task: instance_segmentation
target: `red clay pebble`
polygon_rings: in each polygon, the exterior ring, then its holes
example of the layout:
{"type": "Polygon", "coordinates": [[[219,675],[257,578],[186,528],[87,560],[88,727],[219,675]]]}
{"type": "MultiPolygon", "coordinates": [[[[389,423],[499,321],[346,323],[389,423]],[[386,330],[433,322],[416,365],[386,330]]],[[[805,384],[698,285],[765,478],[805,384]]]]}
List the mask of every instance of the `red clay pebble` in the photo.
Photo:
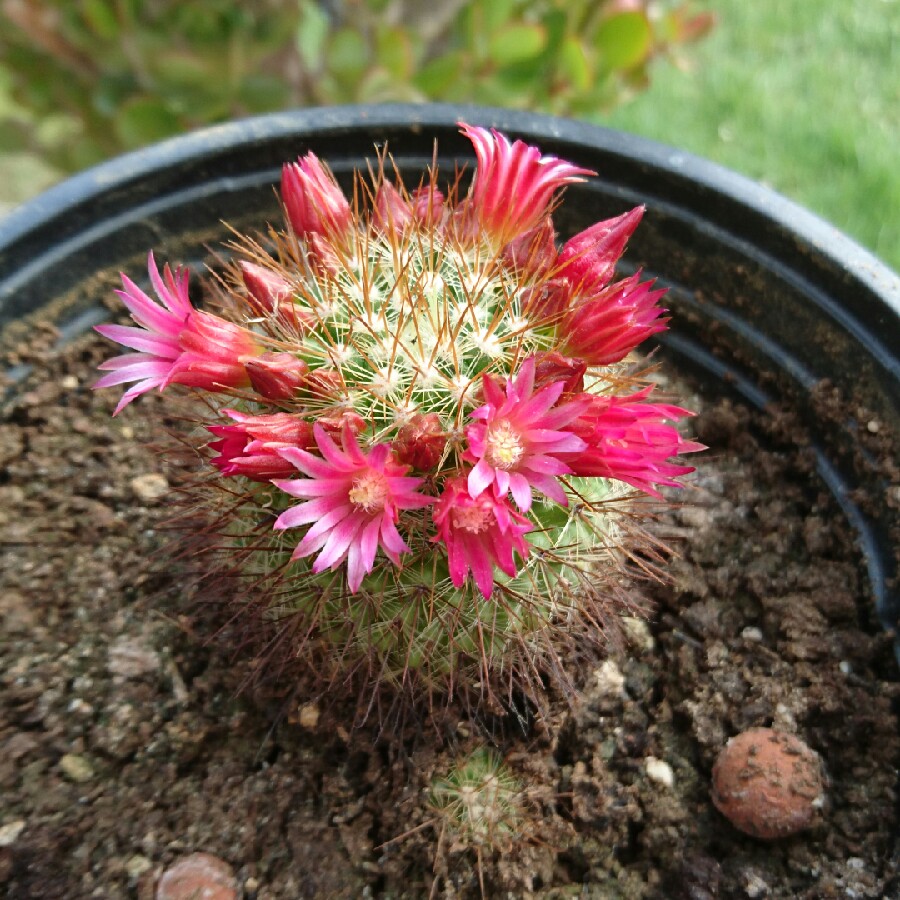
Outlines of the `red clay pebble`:
{"type": "Polygon", "coordinates": [[[179,860],[163,873],[157,887],[156,900],[238,900],[238,886],[230,866],[218,857],[205,853],[194,853],[179,860]]]}
{"type": "Polygon", "coordinates": [[[789,836],[808,828],[816,822],[824,807],[826,779],[821,758],[797,737],[767,728],[754,728],[732,738],[718,756],[712,772],[712,800],[716,807],[741,831],[756,838],[771,839],[789,836]]]}

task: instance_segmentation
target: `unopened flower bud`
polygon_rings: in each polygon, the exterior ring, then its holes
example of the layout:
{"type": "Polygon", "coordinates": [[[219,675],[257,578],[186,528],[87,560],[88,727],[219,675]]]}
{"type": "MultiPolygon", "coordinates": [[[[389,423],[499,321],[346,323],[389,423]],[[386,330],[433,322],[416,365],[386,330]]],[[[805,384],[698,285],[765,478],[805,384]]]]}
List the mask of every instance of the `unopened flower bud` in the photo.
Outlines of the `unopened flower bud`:
{"type": "Polygon", "coordinates": [[[254,302],[255,312],[265,315],[275,315],[284,323],[303,331],[308,330],[313,320],[312,315],[299,309],[293,299],[294,292],[289,282],[276,273],[258,264],[242,261],[240,265],[241,276],[248,293],[254,302]]]}
{"type": "Polygon", "coordinates": [[[267,352],[245,362],[246,370],[255,391],[268,400],[290,400],[304,384],[309,370],[307,363],[290,353],[267,352]]]}
{"type": "Polygon", "coordinates": [[[637,227],[643,215],[644,207],[639,206],[620,216],[599,222],[571,238],[561,249],[558,259],[559,267],[558,274],[566,279],[578,293],[595,291],[611,281],[615,273],[615,266],[622,254],[629,239],[637,227]]]}
{"type": "Polygon", "coordinates": [[[447,438],[438,415],[431,413],[426,415],[416,414],[407,424],[400,428],[392,445],[397,461],[422,471],[434,470],[442,459],[447,442],[447,438]]]}
{"type": "Polygon", "coordinates": [[[564,381],[563,395],[583,392],[584,376],[587,369],[587,365],[584,360],[566,356],[556,351],[539,351],[535,356],[535,389],[560,381],[564,381]]]}
{"type": "Polygon", "coordinates": [[[319,234],[330,240],[344,240],[349,236],[353,219],[351,209],[343,193],[332,175],[313,153],[308,153],[306,157],[300,159],[295,163],[284,164],[282,172],[281,192],[288,219],[295,232],[303,237],[319,234]]]}
{"type": "Polygon", "coordinates": [[[353,410],[345,409],[331,411],[316,418],[317,423],[331,435],[338,436],[343,433],[344,429],[348,429],[353,435],[358,435],[366,429],[366,420],[353,410]]]}

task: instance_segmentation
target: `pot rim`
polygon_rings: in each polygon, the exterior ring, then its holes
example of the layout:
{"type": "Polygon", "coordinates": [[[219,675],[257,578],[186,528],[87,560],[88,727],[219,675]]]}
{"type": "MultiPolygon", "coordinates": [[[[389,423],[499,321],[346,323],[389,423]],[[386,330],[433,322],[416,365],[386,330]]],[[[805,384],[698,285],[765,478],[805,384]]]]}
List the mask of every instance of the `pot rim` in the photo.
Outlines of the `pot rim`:
{"type": "Polygon", "coordinates": [[[673,180],[690,182],[768,220],[781,231],[788,232],[851,275],[884,304],[885,308],[900,319],[900,277],[868,250],[822,218],[775,191],[725,167],[691,153],[629,133],[579,121],[530,112],[467,104],[400,104],[392,103],[301,109],[245,118],[191,132],[109,160],[68,178],[9,212],[0,222],[0,274],[13,247],[76,208],[88,206],[99,197],[115,192],[187,158],[214,160],[219,153],[304,134],[401,126],[416,130],[445,126],[462,120],[513,134],[527,134],[531,141],[551,140],[554,144],[589,145],[613,157],[625,157],[651,170],[664,172],[673,180]]]}

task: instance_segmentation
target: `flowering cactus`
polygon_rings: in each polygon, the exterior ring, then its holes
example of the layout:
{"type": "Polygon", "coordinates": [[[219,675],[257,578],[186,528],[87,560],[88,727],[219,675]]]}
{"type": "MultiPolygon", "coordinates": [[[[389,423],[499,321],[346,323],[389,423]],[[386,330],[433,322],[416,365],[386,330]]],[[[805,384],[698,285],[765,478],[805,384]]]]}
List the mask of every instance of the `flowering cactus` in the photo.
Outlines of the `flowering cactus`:
{"type": "Polygon", "coordinates": [[[249,238],[237,247],[244,255],[223,278],[229,293],[227,318],[191,306],[185,272],[148,266],[159,305],[125,276],[122,297],[138,327],[103,325],[97,331],[135,351],[108,361],[98,388],[131,381],[115,413],[146,391],[179,383],[209,394],[203,406],[209,477],[193,499],[215,522],[211,569],[239,577],[264,600],[235,605],[290,638],[276,643],[333,680],[364,669],[371,683],[423,684],[448,694],[471,687],[490,696],[497,672],[535,684],[545,671],[557,670],[560,643],[607,620],[630,546],[633,489],[653,495],[692,469],[671,459],[701,446],[681,437],[673,423],[690,414],[679,406],[651,401],[651,387],[635,381],[622,361],[642,340],[666,327],[660,291],[636,275],[615,282],[615,265],[643,214],[640,208],[592,226],[557,249],[551,213],[561,189],[594,174],[492,131],[463,124],[478,159],[472,186],[464,198],[438,191],[436,172],[412,193],[380,172],[351,205],[326,167],[312,153],[283,167],[281,190],[287,228],[271,234],[267,248],[249,238]]]}

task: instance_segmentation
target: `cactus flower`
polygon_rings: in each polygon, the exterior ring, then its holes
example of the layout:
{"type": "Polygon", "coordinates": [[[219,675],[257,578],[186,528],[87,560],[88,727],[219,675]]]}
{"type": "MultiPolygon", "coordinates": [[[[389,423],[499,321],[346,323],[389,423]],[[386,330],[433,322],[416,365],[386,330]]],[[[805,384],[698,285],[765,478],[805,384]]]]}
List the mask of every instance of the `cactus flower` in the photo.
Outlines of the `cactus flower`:
{"type": "Polygon", "coordinates": [[[399,511],[417,509],[430,505],[434,499],[416,491],[424,479],[405,476],[407,468],[394,462],[389,445],[379,444],[366,454],[358,446],[356,437],[349,428],[344,430],[340,449],[320,425],[315,425],[314,436],[321,457],[298,448],[288,448],[278,451],[306,478],[276,481],[276,486],[288,494],[306,501],[283,512],[274,523],[277,530],[314,523],[293,552],[295,560],[320,551],[313,565],[313,571],[335,570],[346,561],[348,584],[351,593],[358,590],[365,574],[372,571],[379,546],[394,564],[399,564],[399,555],[411,550],[395,528],[399,511]]]}
{"type": "Polygon", "coordinates": [[[482,491],[477,498],[471,495],[464,479],[458,478],[448,482],[434,509],[434,521],[438,531],[434,539],[446,545],[451,580],[457,588],[462,587],[470,570],[476,584],[485,599],[490,598],[493,587],[495,565],[509,576],[514,576],[518,570],[513,555],[514,550],[523,560],[528,554],[529,546],[523,535],[533,528],[533,523],[513,509],[506,498],[497,498],[492,491],[482,491]]]}
{"type": "Polygon", "coordinates": [[[167,264],[161,277],[151,251],[148,260],[148,269],[151,282],[162,305],[156,303],[129,278],[122,274],[124,290],[117,291],[139,327],[116,325],[96,325],[96,331],[114,341],[139,352],[115,357],[101,364],[99,368],[110,372],[95,383],[96,389],[133,381],[138,382],[123,394],[115,410],[114,416],[138,396],[156,387],[162,388],[174,383],[220,392],[250,384],[244,362],[260,353],[261,349],[250,331],[210,313],[194,309],[188,295],[188,271],[176,268],[174,275],[167,264]]]}
{"type": "Polygon", "coordinates": [[[285,478],[295,473],[295,466],[277,452],[282,449],[296,447],[307,449],[314,447],[312,424],[302,418],[286,413],[253,416],[229,409],[222,410],[237,424],[229,425],[208,425],[207,429],[221,440],[209,443],[209,448],[220,454],[210,461],[226,476],[240,475],[258,481],[268,481],[275,478],[285,478]]]}
{"type": "Polygon", "coordinates": [[[483,392],[487,402],[470,414],[475,421],[465,430],[469,446],[463,458],[476,464],[468,475],[468,489],[474,499],[491,485],[501,497],[511,492],[519,508],[526,513],[531,508],[533,487],[564,506],[568,498],[556,478],[572,471],[560,458],[561,454],[577,453],[587,446],[582,439],[564,427],[578,416],[585,405],[579,401],[557,405],[566,383],[560,380],[534,391],[535,360],[529,356],[514,379],[508,379],[504,394],[490,377],[483,377],[483,392]]]}

